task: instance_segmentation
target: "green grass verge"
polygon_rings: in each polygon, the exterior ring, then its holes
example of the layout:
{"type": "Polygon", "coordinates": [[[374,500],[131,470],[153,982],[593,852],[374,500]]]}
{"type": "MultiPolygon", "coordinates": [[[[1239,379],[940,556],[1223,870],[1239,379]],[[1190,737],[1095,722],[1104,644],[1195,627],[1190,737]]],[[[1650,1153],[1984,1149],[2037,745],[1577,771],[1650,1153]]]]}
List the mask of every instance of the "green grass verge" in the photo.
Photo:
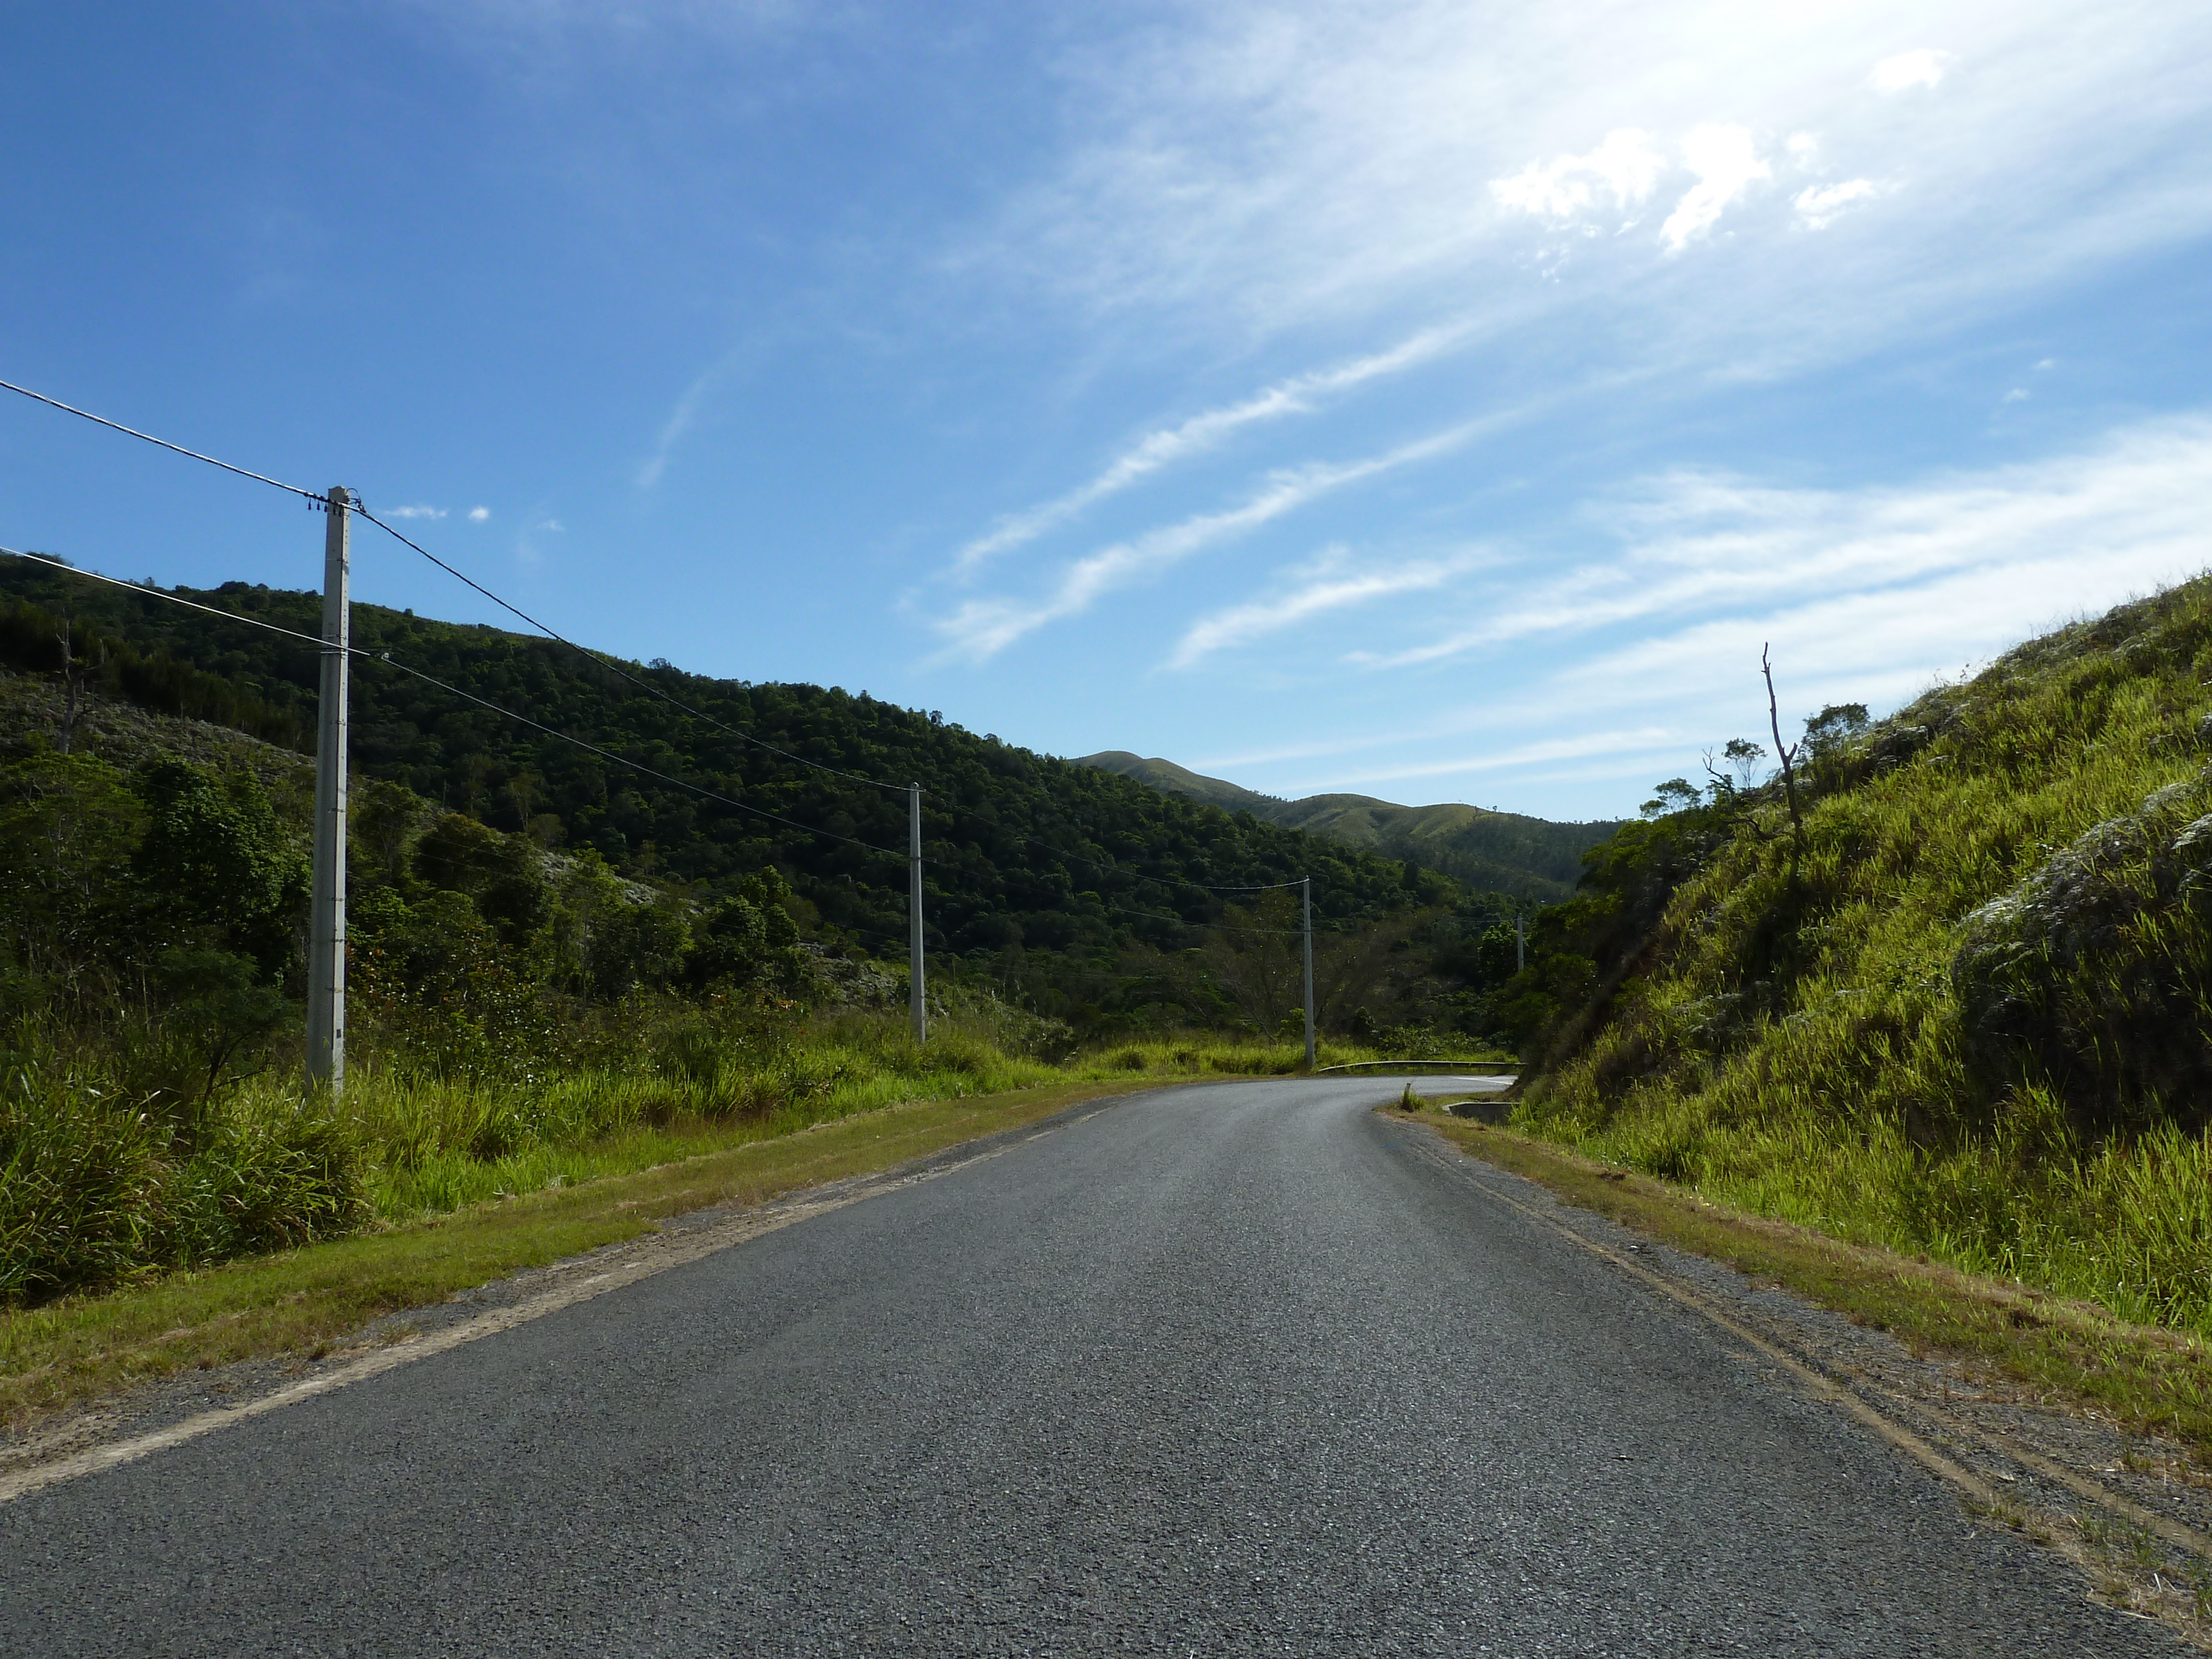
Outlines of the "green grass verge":
{"type": "MultiPolygon", "coordinates": [[[[878,1170],[1047,1116],[1073,1104],[1147,1085],[1127,1079],[1059,1083],[994,1095],[885,1106],[771,1139],[730,1125],[719,1149],[702,1150],[717,1133],[710,1125],[664,1139],[696,1154],[659,1164],[210,1269],[178,1273],[147,1285],[0,1314],[0,1424],[14,1429],[146,1380],[241,1360],[314,1352],[384,1315],[435,1303],[458,1291],[648,1231],[659,1218],[724,1202],[758,1203],[805,1188],[878,1170]]],[[[611,1164],[631,1161],[655,1149],[635,1138],[604,1153],[611,1164]]]]}
{"type": "Polygon", "coordinates": [[[1566,1202],[1596,1212],[1668,1246],[1726,1263],[1746,1273],[1773,1281],[1858,1323],[1892,1333],[1914,1352],[1942,1351],[1996,1380],[2115,1419],[2131,1429],[2167,1434],[2185,1443],[2199,1463],[2212,1462],[2212,1352],[2193,1334],[2123,1321],[2099,1305],[1863,1245],[1708,1201],[1684,1187],[1584,1158],[1558,1146],[1500,1128],[1425,1111],[1419,1119],[1480,1160],[1535,1182],[1566,1202]]]}

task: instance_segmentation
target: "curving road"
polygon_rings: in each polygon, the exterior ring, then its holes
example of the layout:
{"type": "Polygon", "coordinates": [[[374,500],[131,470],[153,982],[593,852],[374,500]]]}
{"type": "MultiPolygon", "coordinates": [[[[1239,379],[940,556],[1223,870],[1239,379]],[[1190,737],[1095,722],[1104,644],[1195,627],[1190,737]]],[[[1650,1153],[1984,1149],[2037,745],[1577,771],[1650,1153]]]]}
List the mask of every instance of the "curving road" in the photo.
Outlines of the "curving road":
{"type": "Polygon", "coordinates": [[[2181,1651],[2159,1628],[2094,1607],[2062,1562],[1969,1520],[1953,1495],[1833,1409],[1765,1382],[1691,1316],[1486,1194],[1500,1176],[1449,1169],[1369,1109],[1397,1084],[1269,1082],[1163,1091],[1085,1112],[994,1157],[788,1227],[558,1313],[143,1459],[0,1504],[0,1651],[18,1655],[1642,1654],[2095,1655],[2181,1651]]]}

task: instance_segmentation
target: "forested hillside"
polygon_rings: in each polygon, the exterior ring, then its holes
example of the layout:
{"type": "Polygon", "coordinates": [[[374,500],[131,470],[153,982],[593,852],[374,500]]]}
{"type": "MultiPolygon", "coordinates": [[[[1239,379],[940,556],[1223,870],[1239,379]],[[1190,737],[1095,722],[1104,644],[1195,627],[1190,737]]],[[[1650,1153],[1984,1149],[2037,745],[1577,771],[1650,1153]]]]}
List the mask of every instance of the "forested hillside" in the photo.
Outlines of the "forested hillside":
{"type": "Polygon", "coordinates": [[[1309,833],[1450,876],[1478,891],[1499,894],[1526,902],[1553,902],[1570,896],[1580,875],[1582,855],[1619,827],[1612,822],[1560,823],[1451,802],[1410,807],[1356,794],[1332,793],[1284,800],[1189,770],[1171,762],[1113,750],[1085,757],[1080,763],[1140,781],[1163,791],[1234,810],[1248,811],[1263,822],[1309,833]]]}
{"type": "Polygon", "coordinates": [[[1045,1080],[1072,1053],[1120,1042],[1115,1072],[1279,1069],[1303,1064],[1297,911],[1289,890],[1237,890],[1312,876],[1319,921],[1316,989],[1324,1036],[1463,1054],[1491,1024],[1482,983],[1510,959],[1491,908],[1443,878],[1156,792],[840,690],[729,683],[596,659],[538,640],[356,606],[353,732],[349,857],[348,1084],[342,1098],[300,1094],[316,647],[246,623],[313,631],[316,596],[232,586],[191,597],[226,611],[214,617],[12,557],[0,563],[0,1304],[343,1233],[371,1215],[415,1215],[896,1102],[1045,1080]],[[906,793],[866,777],[924,784],[932,1032],[920,1045],[906,1024],[906,793]]]}
{"type": "MultiPolygon", "coordinates": [[[[351,701],[354,775],[570,861],[586,854],[611,876],[650,885],[702,915],[765,872],[813,947],[839,957],[903,958],[906,932],[906,795],[864,780],[922,782],[928,945],[945,969],[982,975],[1009,1000],[1085,1031],[1230,1024],[1273,1030],[1297,1000],[1254,959],[1294,916],[1251,912],[1255,888],[1311,875],[1325,972],[1322,1017],[1335,1028],[1403,1026],[1485,1036],[1492,1029],[1482,988],[1501,960],[1496,903],[1432,873],[971,733],[942,719],[836,689],[711,680],[661,665],[613,664],[545,640],[356,605],[355,641],[392,659],[357,659],[351,701]],[[1386,956],[1367,947],[1379,927],[1398,941],[1386,956]],[[526,715],[550,732],[502,716],[471,696],[526,715]]],[[[68,745],[70,700],[106,710],[103,753],[128,770],[208,742],[191,734],[226,727],[295,755],[311,749],[317,649],[246,622],[248,617],[309,634],[319,627],[317,596],[237,585],[181,595],[240,617],[235,623],[24,559],[0,556],[0,667],[24,677],[0,724],[0,748],[21,757],[68,745]],[[125,741],[114,709],[184,718],[125,741]]],[[[217,772],[249,765],[272,790],[281,783],[266,760],[218,744],[217,772]]]]}
{"type": "MultiPolygon", "coordinates": [[[[1863,707],[1830,707],[1809,722],[1787,776],[1759,786],[1669,781],[1646,812],[1595,852],[1581,896],[1542,918],[1535,959],[1500,1003],[1542,1062],[1520,1113],[1525,1124],[1731,1200],[1832,1231],[2094,1297],[2126,1316],[2212,1330],[2212,580],[2202,579],[2020,647],[1967,682],[1938,686],[1890,719],[1869,723],[1863,707]]],[[[1765,748],[1743,739],[1732,752],[1756,762],[1765,748]]]]}
{"type": "MultiPolygon", "coordinates": [[[[356,664],[351,752],[356,771],[552,848],[594,849],[617,872],[724,891],[774,862],[829,930],[872,950],[893,948],[905,935],[907,805],[903,793],[817,771],[774,750],[895,784],[921,783],[931,939],[950,951],[1184,940],[1185,925],[1217,918],[1222,899],[1182,883],[1249,886],[1313,875],[1317,914],[1332,921],[1378,918],[1419,895],[1448,899],[1448,889],[1411,880],[1403,866],[1159,793],[843,689],[711,680],[659,662],[620,668],[698,712],[687,714],[599,661],[546,640],[357,605],[355,643],[555,729],[744,804],[732,807],[599,757],[374,661],[356,664]]],[[[313,647],[0,555],[0,667],[59,675],[64,629],[92,684],[144,707],[220,723],[301,750],[311,750],[318,660],[313,647]]],[[[317,595],[233,584],[185,597],[311,635],[320,629],[317,595]]]]}

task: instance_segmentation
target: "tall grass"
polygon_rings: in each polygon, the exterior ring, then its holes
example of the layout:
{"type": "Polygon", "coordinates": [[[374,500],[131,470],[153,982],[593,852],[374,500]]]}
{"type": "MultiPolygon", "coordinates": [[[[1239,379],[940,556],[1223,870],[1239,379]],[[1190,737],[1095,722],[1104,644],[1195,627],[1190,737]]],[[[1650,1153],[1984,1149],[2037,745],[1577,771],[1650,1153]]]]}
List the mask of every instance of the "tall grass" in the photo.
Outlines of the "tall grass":
{"type": "Polygon", "coordinates": [[[769,1138],[903,1101],[953,1098],[1030,1086],[1067,1075],[1058,1067],[1001,1049],[987,1036],[954,1026],[935,1029],[927,1047],[917,1046],[899,1017],[849,1012],[799,1029],[769,1048],[716,1042],[712,1033],[684,1029],[641,1048],[626,1062],[580,1068],[538,1083],[445,1081],[388,1073],[370,1073],[349,1090],[345,1108],[366,1157],[372,1206],[380,1218],[395,1219],[645,1167],[752,1139],[769,1138]]]}
{"type": "Polygon", "coordinates": [[[259,1088],[182,1115],[45,1058],[18,1056],[0,1089],[0,1303],[22,1303],[130,1279],[153,1272],[306,1243],[349,1231],[365,1212],[362,1174],[352,1128],[324,1106],[259,1088]]]}
{"type": "Polygon", "coordinates": [[[1303,1066],[1302,1047],[1199,1036],[1114,1044],[1054,1063],[1020,1051],[1025,1030],[991,1006],[934,1021],[927,1045],[916,1045],[901,1013],[850,1010],[819,1016],[639,999],[549,1070],[537,1059],[491,1071],[460,1070],[364,1043],[340,1103],[302,1099],[285,1067],[187,1100],[168,1068],[155,1078],[129,1059],[147,1043],[120,1041],[70,1049],[33,1025],[17,1032],[0,1090],[0,1304],[25,1304],[157,1273],[647,1168],[907,1102],[952,1099],[1061,1081],[1291,1073],[1303,1066]]]}
{"type": "Polygon", "coordinates": [[[1783,831],[1739,836],[1676,892],[1647,957],[1650,970],[1625,987],[1592,1039],[1535,1085],[1516,1115],[1521,1126],[1752,1209],[1840,1235],[2101,1302],[2118,1314],[2212,1334],[2212,1100],[2193,1082],[2212,1055],[2212,1021],[2203,993],[2212,963],[2187,857],[2191,827],[2212,807],[2212,779],[2198,723],[2212,672],[2212,587],[2201,581],[2018,651],[1968,684],[1940,688],[1899,715],[1808,810],[1802,849],[1783,831]]]}

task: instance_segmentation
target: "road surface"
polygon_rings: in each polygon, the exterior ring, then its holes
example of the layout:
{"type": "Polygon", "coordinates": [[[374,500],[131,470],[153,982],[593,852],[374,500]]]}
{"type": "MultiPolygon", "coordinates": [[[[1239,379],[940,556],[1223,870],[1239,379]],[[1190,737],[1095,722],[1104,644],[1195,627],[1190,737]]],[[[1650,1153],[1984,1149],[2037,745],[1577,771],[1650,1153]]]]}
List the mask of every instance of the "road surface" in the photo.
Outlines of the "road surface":
{"type": "Polygon", "coordinates": [[[1501,1176],[1448,1170],[1370,1108],[1400,1085],[1358,1079],[1184,1087],[1112,1103],[988,1159],[806,1221],[422,1362],[0,1506],[0,1650],[21,1655],[2093,1655],[2181,1652],[2160,1628],[2095,1607],[2063,1561],[1969,1517],[1953,1494],[1836,1409],[1765,1381],[1692,1316],[1487,1194],[1501,1176]]]}

